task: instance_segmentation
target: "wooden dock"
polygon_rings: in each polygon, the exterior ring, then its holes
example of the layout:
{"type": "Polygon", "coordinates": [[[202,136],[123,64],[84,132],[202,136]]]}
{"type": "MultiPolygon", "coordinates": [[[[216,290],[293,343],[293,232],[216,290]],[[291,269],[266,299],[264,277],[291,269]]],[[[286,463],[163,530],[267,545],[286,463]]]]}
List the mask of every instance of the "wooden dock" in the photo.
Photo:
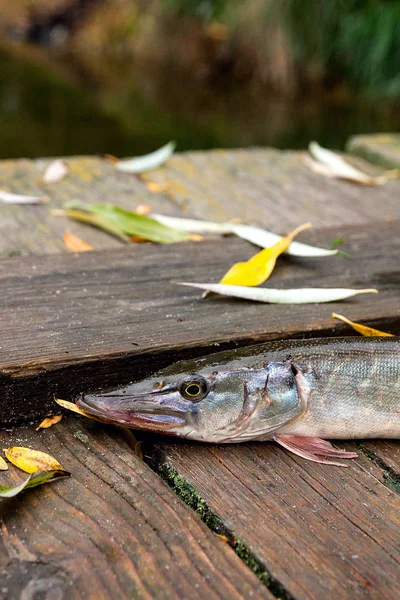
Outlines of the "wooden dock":
{"type": "MultiPolygon", "coordinates": [[[[55,411],[54,394],[70,400],[79,392],[125,383],[176,360],[271,339],[349,334],[349,329],[331,318],[333,311],[400,335],[400,201],[400,180],[393,179],[384,186],[367,187],[322,177],[308,169],[300,152],[252,149],[176,154],[164,167],[140,177],[117,173],[112,164],[100,157],[69,158],[70,175],[58,184],[44,186],[39,180],[47,160],[0,161],[0,189],[50,196],[48,206],[0,206],[0,281],[2,293],[0,312],[1,448],[19,444],[51,453],[72,473],[71,478],[28,491],[16,498],[0,500],[2,525],[0,598],[25,600],[116,599],[279,598],[283,600],[399,599],[400,590],[400,443],[380,441],[339,444],[360,454],[348,470],[307,462],[272,444],[204,445],[144,434],[144,463],[129,449],[116,429],[71,414],[49,430],[34,430],[43,417],[55,411]],[[332,241],[344,237],[343,250],[351,255],[319,259],[282,258],[270,282],[284,286],[378,287],[381,293],[327,305],[277,306],[213,297],[201,301],[198,291],[173,284],[170,280],[217,281],[232,263],[254,255],[254,246],[230,237],[166,246],[139,243],[128,246],[102,232],[49,213],[71,198],[87,202],[114,202],[133,210],[138,204],[149,204],[154,212],[224,221],[235,217],[283,234],[306,220],[315,226],[298,240],[329,247],[332,241]],[[68,254],[61,238],[66,227],[93,245],[97,251],[83,254],[68,254]],[[154,193],[146,185],[149,181],[160,184],[162,192],[154,193]]],[[[400,164],[399,140],[394,136],[369,136],[351,141],[352,161],[373,175],[400,164]]],[[[2,483],[22,480],[14,467],[0,477],[2,483]]]]}

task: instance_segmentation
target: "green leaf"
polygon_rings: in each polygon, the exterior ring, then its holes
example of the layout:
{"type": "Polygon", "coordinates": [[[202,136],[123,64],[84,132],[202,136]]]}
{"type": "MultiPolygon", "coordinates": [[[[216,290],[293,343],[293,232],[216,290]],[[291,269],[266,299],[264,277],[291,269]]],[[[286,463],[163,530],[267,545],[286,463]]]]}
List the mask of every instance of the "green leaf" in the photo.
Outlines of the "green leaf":
{"type": "Polygon", "coordinates": [[[62,211],[57,211],[57,214],[61,214],[63,216],[67,216],[75,220],[100,228],[125,242],[130,243],[131,241],[129,237],[124,232],[124,231],[113,222],[99,215],[81,210],[70,209],[66,209],[62,211]]]}
{"type": "Polygon", "coordinates": [[[13,497],[17,495],[21,492],[26,489],[35,487],[53,481],[58,478],[70,476],[69,472],[62,470],[55,470],[53,471],[42,471],[36,472],[32,474],[25,480],[20,484],[14,487],[2,485],[0,485],[0,497],[8,498],[13,497]]]}
{"type": "Polygon", "coordinates": [[[155,242],[160,243],[173,243],[191,240],[190,237],[186,232],[182,232],[161,223],[147,216],[138,214],[115,205],[95,203],[90,205],[84,205],[78,202],[70,202],[65,205],[67,214],[73,212],[78,212],[75,210],[72,211],[67,209],[78,209],[79,214],[83,211],[87,211],[92,224],[96,224],[100,227],[104,228],[105,223],[110,231],[112,227],[116,231],[122,232],[125,237],[125,242],[128,236],[135,236],[155,242]]]}
{"type": "Polygon", "coordinates": [[[171,141],[168,144],[149,154],[125,160],[121,160],[117,162],[116,167],[118,171],[128,173],[141,173],[159,167],[171,157],[174,151],[176,146],[175,142],[171,141]]]}

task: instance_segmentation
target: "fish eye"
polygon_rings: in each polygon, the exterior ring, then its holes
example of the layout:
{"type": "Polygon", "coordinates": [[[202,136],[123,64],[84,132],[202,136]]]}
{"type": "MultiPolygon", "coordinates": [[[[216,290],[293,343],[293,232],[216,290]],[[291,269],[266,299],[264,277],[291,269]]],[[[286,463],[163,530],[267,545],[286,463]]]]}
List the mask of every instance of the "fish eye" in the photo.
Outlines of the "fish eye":
{"type": "Polygon", "coordinates": [[[186,380],[182,382],[179,388],[179,391],[183,398],[196,402],[201,400],[207,395],[209,390],[208,385],[205,379],[198,377],[196,377],[189,380],[186,380]]]}

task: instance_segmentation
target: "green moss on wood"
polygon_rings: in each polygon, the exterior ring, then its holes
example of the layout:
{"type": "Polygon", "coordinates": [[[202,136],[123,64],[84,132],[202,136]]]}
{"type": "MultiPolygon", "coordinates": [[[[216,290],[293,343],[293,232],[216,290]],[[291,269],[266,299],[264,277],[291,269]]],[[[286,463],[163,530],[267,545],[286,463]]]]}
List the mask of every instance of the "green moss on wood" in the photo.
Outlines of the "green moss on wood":
{"type": "Polygon", "coordinates": [[[274,578],[240,538],[236,537],[233,532],[228,529],[220,518],[213,513],[204,499],[172,466],[164,462],[156,466],[157,472],[177,495],[184,501],[186,505],[193,509],[210,529],[216,533],[226,537],[229,544],[238,556],[255,574],[266,587],[278,598],[282,600],[294,600],[288,591],[274,578]]]}

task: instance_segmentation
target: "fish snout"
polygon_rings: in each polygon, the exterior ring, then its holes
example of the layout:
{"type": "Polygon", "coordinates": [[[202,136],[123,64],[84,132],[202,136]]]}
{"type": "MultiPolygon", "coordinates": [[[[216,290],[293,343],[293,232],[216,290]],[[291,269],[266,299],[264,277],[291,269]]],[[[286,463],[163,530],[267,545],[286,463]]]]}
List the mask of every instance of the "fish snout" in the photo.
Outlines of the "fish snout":
{"type": "Polygon", "coordinates": [[[76,403],[84,412],[106,423],[117,424],[132,428],[170,432],[176,428],[180,428],[186,425],[185,415],[187,411],[186,407],[172,398],[152,393],[143,393],[136,395],[112,392],[104,395],[84,395],[78,398],[76,403]]]}

